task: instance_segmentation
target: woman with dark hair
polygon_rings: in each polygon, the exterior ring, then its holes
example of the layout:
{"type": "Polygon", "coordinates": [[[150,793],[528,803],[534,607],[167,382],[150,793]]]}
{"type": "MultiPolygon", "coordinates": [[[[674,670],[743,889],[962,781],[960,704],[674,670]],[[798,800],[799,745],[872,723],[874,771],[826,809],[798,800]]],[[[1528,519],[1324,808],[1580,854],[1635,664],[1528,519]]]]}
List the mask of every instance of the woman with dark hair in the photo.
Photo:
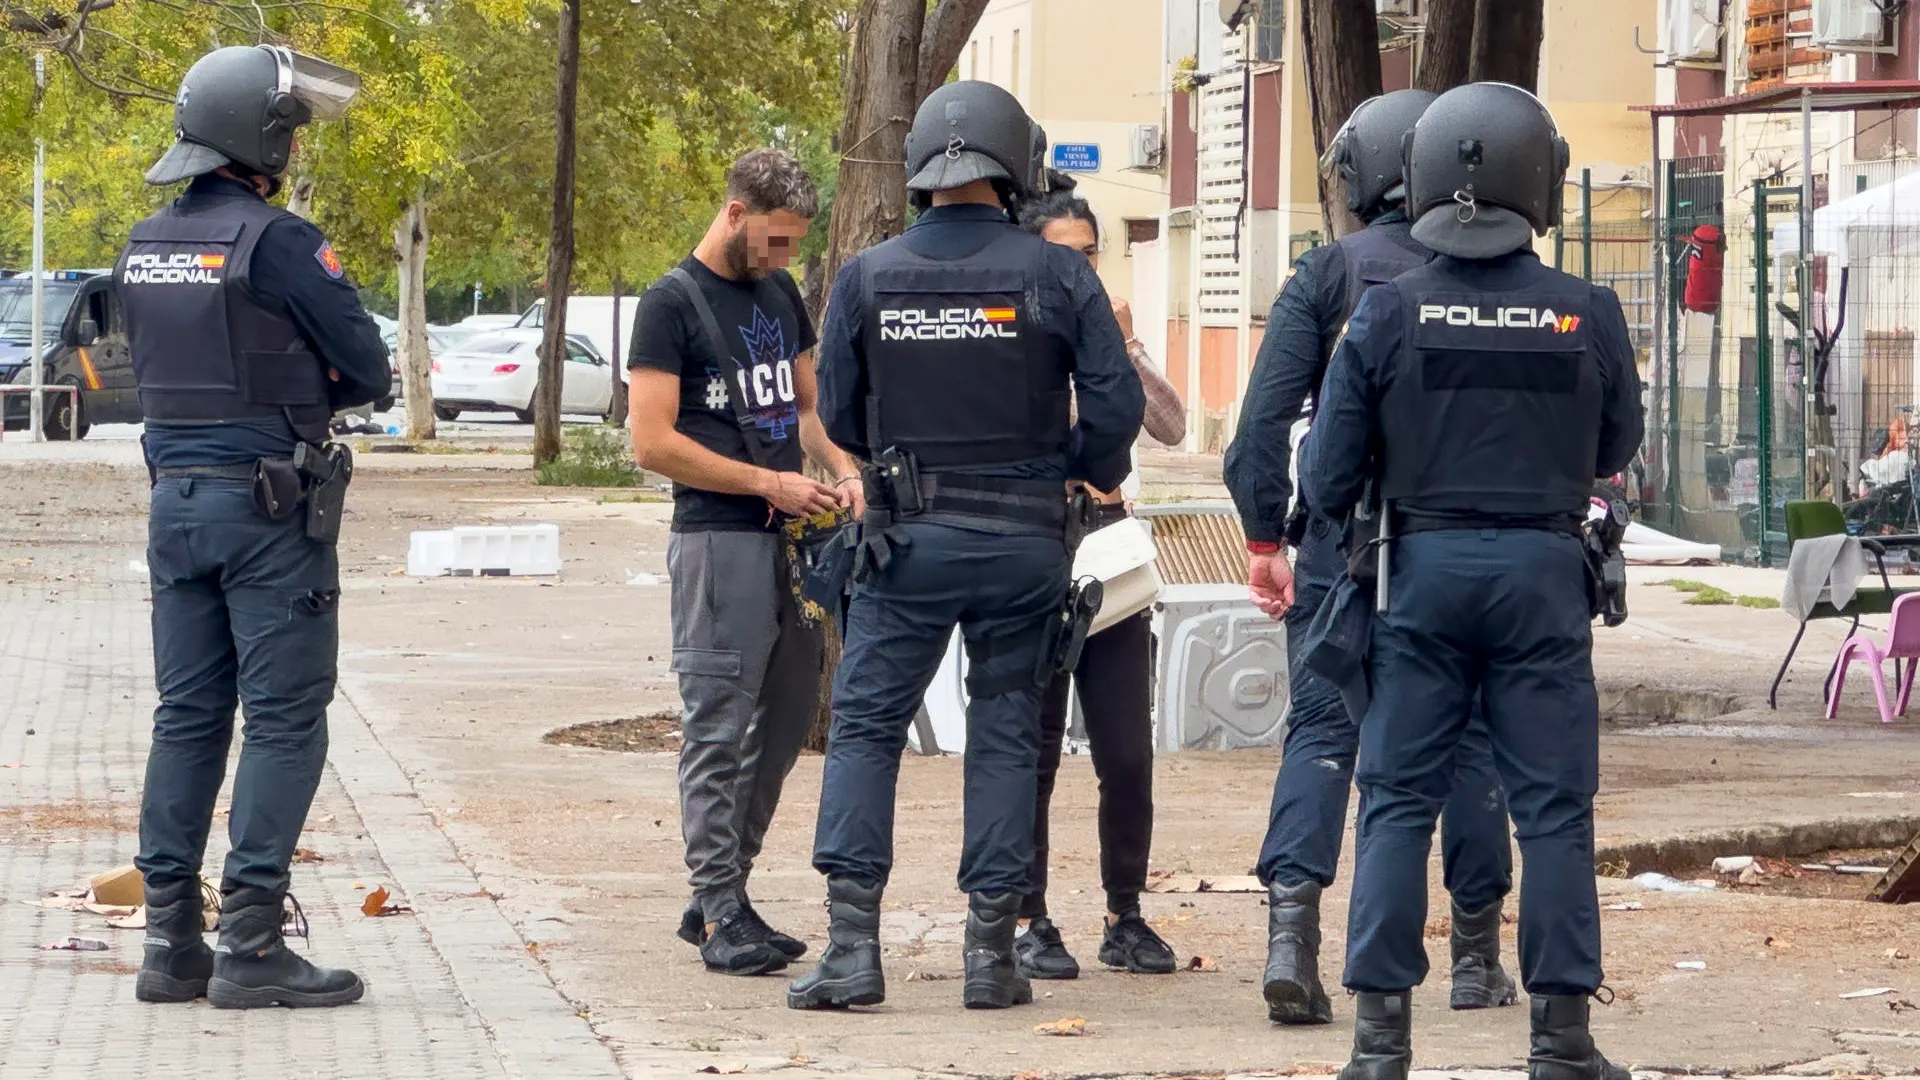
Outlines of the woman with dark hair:
{"type": "MultiPolygon", "coordinates": [[[[1107,915],[1099,959],[1104,964],[1136,973],[1169,973],[1176,969],[1174,953],[1141,916],[1139,900],[1146,883],[1153,820],[1149,613],[1143,611],[1088,638],[1074,675],[1099,789],[1098,824],[1107,915]]],[[[1048,811],[1068,721],[1069,677],[1061,676],[1050,685],[1042,706],[1042,742],[1035,822],[1035,854],[1031,889],[1020,911],[1028,927],[1015,942],[1021,971],[1036,979],[1074,979],[1080,971],[1047,910],[1048,811]]],[[[1097,270],[1100,245],[1099,222],[1086,200],[1071,194],[1071,184],[1056,176],[1052,193],[1020,207],[1019,225],[1050,241],[1082,251],[1097,270]]],[[[1177,392],[1158,371],[1133,333],[1131,309],[1117,297],[1111,302],[1146,393],[1145,432],[1161,444],[1176,445],[1185,438],[1185,413],[1177,392]]],[[[1128,517],[1128,498],[1138,490],[1137,471],[1114,492],[1094,492],[1103,526],[1128,517]]]]}

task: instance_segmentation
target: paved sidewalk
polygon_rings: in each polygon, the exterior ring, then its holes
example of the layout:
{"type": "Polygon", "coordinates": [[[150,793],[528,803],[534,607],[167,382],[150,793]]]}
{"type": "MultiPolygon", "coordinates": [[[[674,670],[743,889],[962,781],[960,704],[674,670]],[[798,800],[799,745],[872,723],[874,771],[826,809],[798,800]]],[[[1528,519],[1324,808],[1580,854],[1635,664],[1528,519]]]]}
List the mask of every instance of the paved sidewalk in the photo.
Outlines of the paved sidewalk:
{"type": "MultiPolygon", "coordinates": [[[[295,865],[292,885],[312,924],[310,948],[317,962],[354,967],[370,986],[363,1003],[335,1010],[226,1012],[205,1005],[155,1006],[134,1001],[132,979],[141,959],[141,931],[109,929],[101,916],[29,906],[37,897],[131,860],[137,845],[137,809],[153,706],[146,588],[133,580],[71,585],[0,585],[0,911],[0,1078],[193,1077],[240,1075],[329,1078],[618,1077],[613,1057],[556,989],[438,828],[399,768],[349,704],[333,709],[330,763],[301,843],[324,861],[295,865]],[[374,919],[359,914],[362,890],[383,884],[418,910],[416,915],[374,919]],[[106,940],[106,952],[41,951],[35,947],[73,933],[106,940]]],[[[208,873],[216,878],[226,847],[221,816],[208,852],[208,873]]]]}

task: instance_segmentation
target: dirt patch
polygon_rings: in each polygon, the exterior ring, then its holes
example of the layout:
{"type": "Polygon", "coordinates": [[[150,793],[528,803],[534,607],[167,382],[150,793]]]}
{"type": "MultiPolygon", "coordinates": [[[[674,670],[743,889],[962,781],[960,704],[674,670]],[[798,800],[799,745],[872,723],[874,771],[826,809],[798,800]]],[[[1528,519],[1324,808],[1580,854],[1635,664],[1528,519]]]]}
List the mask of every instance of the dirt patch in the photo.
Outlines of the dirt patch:
{"type": "Polygon", "coordinates": [[[1718,880],[1722,888],[1738,893],[1786,898],[1863,901],[1879,879],[1880,873],[1840,873],[1839,867],[1888,867],[1899,857],[1903,849],[1872,847],[1831,849],[1804,856],[1785,858],[1762,857],[1755,860],[1756,873],[1741,875],[1716,875],[1711,865],[1698,866],[1675,875],[1682,880],[1718,880]]]}
{"type": "Polygon", "coordinates": [[[130,805],[89,803],[58,803],[41,805],[0,807],[0,836],[31,836],[38,833],[89,831],[123,832],[133,830],[137,825],[136,808],[130,805]]]}
{"type": "Polygon", "coordinates": [[[680,713],[674,712],[583,724],[548,732],[541,741],[549,744],[577,746],[602,750],[635,753],[678,752],[682,743],[680,713]]]}
{"type": "Polygon", "coordinates": [[[1714,720],[1734,713],[1741,708],[1738,698],[1731,694],[1677,690],[1641,685],[1624,687],[1602,686],[1599,692],[1602,723],[1609,730],[1626,730],[1682,722],[1698,722],[1714,720]]]}

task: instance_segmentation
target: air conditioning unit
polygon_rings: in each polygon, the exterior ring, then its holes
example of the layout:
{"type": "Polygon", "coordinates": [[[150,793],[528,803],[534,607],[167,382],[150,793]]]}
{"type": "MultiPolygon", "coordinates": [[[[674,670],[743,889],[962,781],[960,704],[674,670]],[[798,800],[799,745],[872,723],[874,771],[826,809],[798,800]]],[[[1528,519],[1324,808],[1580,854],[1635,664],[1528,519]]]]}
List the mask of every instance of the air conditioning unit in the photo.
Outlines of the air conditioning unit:
{"type": "Polygon", "coordinates": [[[1671,60],[1705,62],[1719,59],[1723,0],[1667,0],[1666,50],[1671,60]]]}
{"type": "Polygon", "coordinates": [[[1889,49],[1888,25],[1891,20],[1884,10],[1884,4],[1875,0],[1813,0],[1811,47],[1832,52],[1881,52],[1889,49]]]}
{"type": "Polygon", "coordinates": [[[1414,14],[1414,0],[1376,0],[1376,15],[1393,15],[1406,17],[1414,14]]]}
{"type": "Polygon", "coordinates": [[[1129,161],[1128,168],[1136,170],[1158,170],[1163,162],[1163,143],[1160,125],[1143,124],[1133,126],[1129,143],[1129,161]]]}

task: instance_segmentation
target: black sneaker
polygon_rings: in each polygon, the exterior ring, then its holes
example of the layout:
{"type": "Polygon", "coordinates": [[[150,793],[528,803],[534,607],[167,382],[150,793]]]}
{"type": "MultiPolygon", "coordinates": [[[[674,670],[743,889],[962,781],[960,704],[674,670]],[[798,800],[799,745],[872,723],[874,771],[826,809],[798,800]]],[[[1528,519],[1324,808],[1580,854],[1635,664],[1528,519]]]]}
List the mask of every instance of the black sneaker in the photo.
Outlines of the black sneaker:
{"type": "Polygon", "coordinates": [[[1099,955],[1101,964],[1139,974],[1163,974],[1175,972],[1177,964],[1173,951],[1135,910],[1126,914],[1107,927],[1099,955]]]}
{"type": "Polygon", "coordinates": [[[735,908],[722,917],[715,930],[700,945],[701,956],[708,970],[718,973],[743,976],[768,974],[783,969],[789,961],[768,939],[761,925],[743,908],[735,908]]]}
{"type": "Polygon", "coordinates": [[[1014,946],[1016,961],[1021,972],[1031,978],[1046,980],[1075,980],[1080,972],[1078,962],[1065,948],[1061,935],[1053,923],[1045,917],[1031,919],[1030,926],[1015,939],[1014,946]]]}
{"type": "MultiPolygon", "coordinates": [[[[807,953],[808,947],[804,942],[773,929],[748,902],[742,906],[749,916],[765,934],[769,942],[790,960],[799,959],[807,953]]],[[[680,924],[675,935],[688,944],[698,947],[704,943],[707,937],[703,913],[697,904],[685,910],[680,924]]]]}
{"type": "Polygon", "coordinates": [[[804,942],[774,929],[762,918],[750,902],[743,902],[742,909],[758,929],[764,933],[766,940],[789,960],[797,960],[806,954],[808,947],[804,942]]]}

